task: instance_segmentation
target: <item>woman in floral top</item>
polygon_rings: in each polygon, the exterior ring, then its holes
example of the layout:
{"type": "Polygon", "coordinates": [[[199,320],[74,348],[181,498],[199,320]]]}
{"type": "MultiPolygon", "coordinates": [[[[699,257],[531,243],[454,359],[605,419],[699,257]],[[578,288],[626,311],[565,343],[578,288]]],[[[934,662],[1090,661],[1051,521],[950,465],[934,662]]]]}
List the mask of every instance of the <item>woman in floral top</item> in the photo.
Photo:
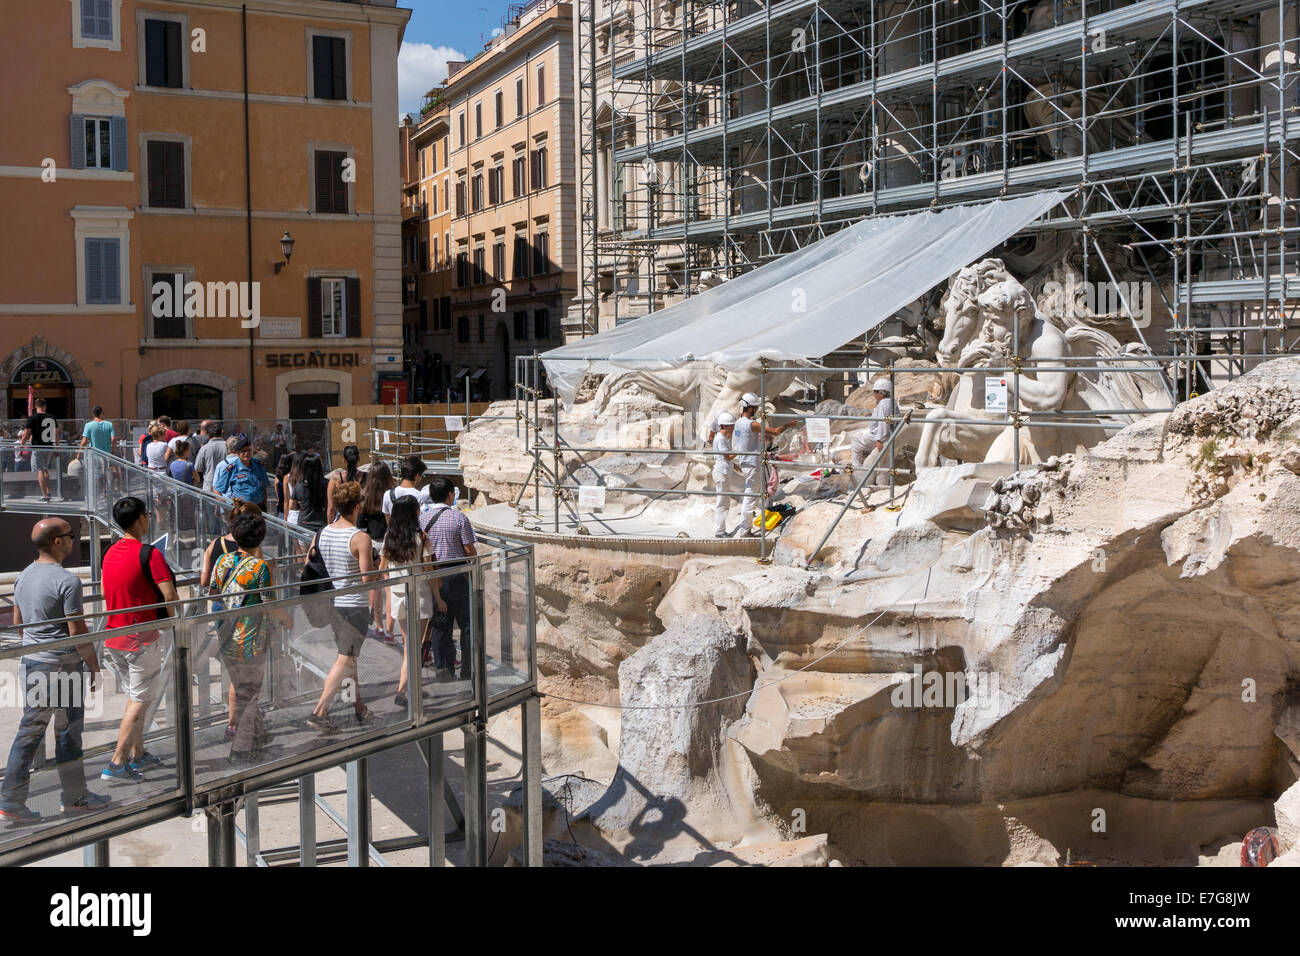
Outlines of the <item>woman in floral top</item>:
{"type": "MultiPolygon", "coordinates": [[[[230,719],[232,745],[230,759],[233,764],[247,764],[256,760],[267,738],[258,702],[265,675],[265,654],[268,638],[268,620],[264,611],[254,612],[221,619],[218,629],[220,651],[230,675],[234,696],[230,719]]],[[[266,533],[266,522],[260,513],[242,513],[231,520],[231,534],[239,549],[219,556],[213,571],[213,583],[227,609],[251,609],[264,601],[264,593],[250,593],[273,585],[269,564],[262,558],[261,545],[266,533]]]]}

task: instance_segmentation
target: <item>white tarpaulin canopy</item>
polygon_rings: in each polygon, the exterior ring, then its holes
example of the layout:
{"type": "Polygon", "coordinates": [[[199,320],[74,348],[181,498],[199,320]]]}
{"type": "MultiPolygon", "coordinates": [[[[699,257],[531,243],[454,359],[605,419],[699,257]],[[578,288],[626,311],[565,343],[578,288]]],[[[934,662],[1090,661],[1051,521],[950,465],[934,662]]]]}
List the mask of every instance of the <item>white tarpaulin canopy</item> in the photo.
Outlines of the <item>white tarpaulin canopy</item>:
{"type": "Polygon", "coordinates": [[[819,357],[846,345],[1025,227],[1071,193],[1067,190],[1041,192],[1018,198],[868,219],[702,293],[608,331],[549,351],[541,356],[550,380],[564,403],[569,406],[584,375],[632,369],[670,369],[701,361],[739,369],[761,358],[791,361],[819,357]]]}

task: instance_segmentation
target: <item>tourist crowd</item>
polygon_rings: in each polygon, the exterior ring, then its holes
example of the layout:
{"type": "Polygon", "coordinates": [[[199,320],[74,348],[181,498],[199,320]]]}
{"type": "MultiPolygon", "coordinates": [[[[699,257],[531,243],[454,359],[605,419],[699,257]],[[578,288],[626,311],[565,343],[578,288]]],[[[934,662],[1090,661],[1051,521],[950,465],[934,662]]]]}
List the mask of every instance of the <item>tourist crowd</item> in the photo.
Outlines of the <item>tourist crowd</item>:
{"type": "MultiPolygon", "coordinates": [[[[270,645],[294,627],[294,619],[282,606],[262,607],[288,582],[308,598],[302,606],[309,624],[331,632],[336,652],[316,705],[302,720],[301,729],[328,735],[341,731],[339,713],[360,727],[376,720],[364,699],[357,661],[368,638],[400,645],[419,639],[422,660],[439,682],[471,679],[469,558],[476,554],[476,537],[467,516],[455,506],[459,490],[441,475],[424,482],[425,463],[414,457],[401,461],[397,479],[382,462],[364,468],[355,445],[345,448],[343,467],[326,474],[319,456],[309,452],[282,454],[270,479],[246,435],[224,437],[219,423],[203,422],[196,431],[159,418],[139,442],[139,461],[225,499],[224,529],[210,529],[198,585],[208,610],[226,613],[208,631],[229,680],[225,736],[230,765],[241,768],[262,760],[272,739],[260,707],[270,645]],[[313,531],[289,582],[277,581],[276,566],[263,552],[268,513],[313,531]],[[402,573],[432,562],[448,562],[452,573],[422,578],[402,573]],[[275,504],[267,509],[268,489],[273,489],[275,504]],[[407,626],[413,606],[416,631],[407,626]]],[[[86,697],[101,683],[101,664],[113,672],[126,701],[112,754],[99,773],[102,788],[141,783],[169,762],[146,748],[146,735],[168,686],[167,619],[180,610],[176,575],[162,551],[149,542],[159,523],[146,500],[126,495],[113,504],[112,518],[121,536],[103,555],[100,580],[108,639],[92,643],[83,611],[83,581],[62,565],[80,550],[80,536],[66,519],[51,516],[37,521],[30,532],[36,556],[15,581],[13,623],[22,637],[22,715],[12,743],[0,791],[0,823],[29,826],[43,817],[27,806],[31,770],[51,722],[56,726],[56,762],[61,788],[61,812],[68,817],[104,808],[111,798],[88,788],[83,747],[86,697]]],[[[112,428],[97,407],[81,443],[112,447],[112,428]]],[[[407,655],[404,650],[394,704],[408,707],[407,655]]]]}

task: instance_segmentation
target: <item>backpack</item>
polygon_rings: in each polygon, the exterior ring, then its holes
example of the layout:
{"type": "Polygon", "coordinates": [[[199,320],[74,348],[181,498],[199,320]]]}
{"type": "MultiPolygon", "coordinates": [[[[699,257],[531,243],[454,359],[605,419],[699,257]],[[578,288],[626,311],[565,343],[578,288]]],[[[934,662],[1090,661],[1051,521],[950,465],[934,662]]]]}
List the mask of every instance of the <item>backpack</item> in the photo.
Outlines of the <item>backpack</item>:
{"type": "Polygon", "coordinates": [[[321,535],[324,529],[316,531],[300,576],[299,594],[304,596],[317,594],[333,589],[329,573],[319,548],[321,535]]]}
{"type": "MultiPolygon", "coordinates": [[[[242,608],[249,599],[245,589],[238,581],[238,572],[246,560],[261,560],[251,556],[247,556],[234,562],[230,567],[225,580],[221,585],[219,591],[223,599],[223,609],[228,610],[242,608]],[[231,597],[238,597],[238,604],[226,599],[231,597]]],[[[220,645],[225,645],[236,630],[237,616],[231,615],[219,623],[217,634],[220,645]]],[[[225,551],[222,556],[231,552],[225,551]]]]}

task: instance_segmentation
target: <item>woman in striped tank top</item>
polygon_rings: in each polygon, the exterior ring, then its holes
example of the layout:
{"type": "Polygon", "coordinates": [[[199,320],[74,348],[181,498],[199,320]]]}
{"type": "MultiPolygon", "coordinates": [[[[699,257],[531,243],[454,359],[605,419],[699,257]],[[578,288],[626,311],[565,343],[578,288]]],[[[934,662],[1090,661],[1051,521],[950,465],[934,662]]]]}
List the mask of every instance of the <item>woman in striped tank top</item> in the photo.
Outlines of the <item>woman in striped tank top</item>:
{"type": "MultiPolygon", "coordinates": [[[[307,720],[308,726],[325,733],[334,733],[338,729],[328,716],[331,703],[346,679],[351,679],[356,692],[354,715],[358,724],[367,725],[373,722],[372,714],[360,698],[356,660],[365,638],[370,616],[369,593],[364,591],[350,594],[334,594],[333,605],[337,616],[334,632],[338,656],[326,678],[321,697],[313,713],[307,720]]],[[[320,553],[331,578],[362,573],[366,577],[339,585],[343,587],[377,579],[380,575],[366,573],[374,570],[371,537],[356,526],[354,520],[362,495],[358,482],[342,482],[334,491],[334,504],[339,516],[320,532],[320,553]]]]}

